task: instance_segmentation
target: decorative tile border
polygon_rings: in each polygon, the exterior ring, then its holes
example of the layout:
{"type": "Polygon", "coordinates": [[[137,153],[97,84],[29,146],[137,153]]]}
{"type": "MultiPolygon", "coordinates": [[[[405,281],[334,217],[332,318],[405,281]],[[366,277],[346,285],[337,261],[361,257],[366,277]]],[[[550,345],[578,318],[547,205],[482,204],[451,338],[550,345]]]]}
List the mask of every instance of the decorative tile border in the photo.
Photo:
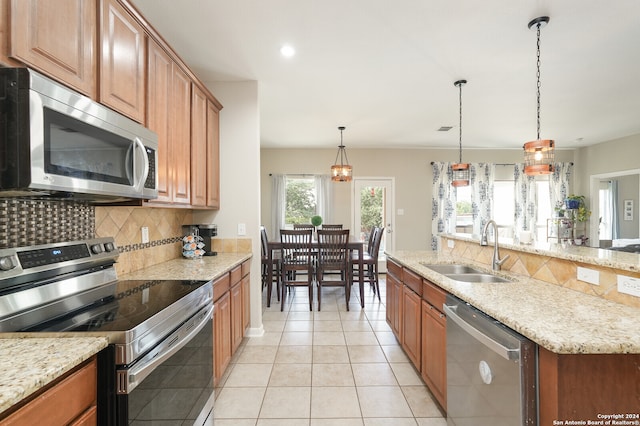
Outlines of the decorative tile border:
{"type": "Polygon", "coordinates": [[[175,237],[167,238],[164,239],[151,241],[148,243],[143,243],[131,244],[119,247],[118,248],[120,253],[131,252],[147,249],[149,248],[161,246],[169,244],[173,244],[181,241],[184,236],[179,236],[175,237]]]}

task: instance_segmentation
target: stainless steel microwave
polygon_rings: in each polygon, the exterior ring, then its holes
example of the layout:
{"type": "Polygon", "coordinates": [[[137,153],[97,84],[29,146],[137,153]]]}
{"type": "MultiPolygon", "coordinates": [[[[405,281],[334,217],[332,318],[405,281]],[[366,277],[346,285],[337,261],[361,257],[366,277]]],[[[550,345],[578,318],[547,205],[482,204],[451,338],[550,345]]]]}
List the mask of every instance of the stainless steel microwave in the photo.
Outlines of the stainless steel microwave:
{"type": "Polygon", "coordinates": [[[119,199],[151,199],[157,197],[157,135],[142,125],[70,89],[27,68],[0,68],[0,197],[45,195],[93,200],[97,201],[119,199]]]}

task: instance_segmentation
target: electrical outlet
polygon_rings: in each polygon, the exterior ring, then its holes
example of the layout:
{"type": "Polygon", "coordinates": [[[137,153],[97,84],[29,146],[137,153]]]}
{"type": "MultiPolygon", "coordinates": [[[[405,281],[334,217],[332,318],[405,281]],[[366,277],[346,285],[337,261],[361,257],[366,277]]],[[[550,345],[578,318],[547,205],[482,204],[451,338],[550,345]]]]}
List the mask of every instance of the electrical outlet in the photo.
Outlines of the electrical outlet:
{"type": "Polygon", "coordinates": [[[246,235],[246,224],[242,223],[239,223],[237,227],[237,233],[239,236],[243,236],[246,235]]]}
{"type": "Polygon", "coordinates": [[[617,275],[617,282],[618,292],[628,294],[633,296],[640,297],[640,279],[621,275],[617,275]]]}
{"type": "Polygon", "coordinates": [[[147,227],[142,227],[141,230],[141,239],[143,244],[149,243],[149,228],[147,227]]]}
{"type": "Polygon", "coordinates": [[[454,248],[455,244],[454,240],[449,239],[450,240],[447,240],[448,249],[449,248],[454,248]]]}
{"type": "Polygon", "coordinates": [[[594,270],[582,267],[577,267],[577,279],[595,285],[599,285],[599,271],[594,270]]]}

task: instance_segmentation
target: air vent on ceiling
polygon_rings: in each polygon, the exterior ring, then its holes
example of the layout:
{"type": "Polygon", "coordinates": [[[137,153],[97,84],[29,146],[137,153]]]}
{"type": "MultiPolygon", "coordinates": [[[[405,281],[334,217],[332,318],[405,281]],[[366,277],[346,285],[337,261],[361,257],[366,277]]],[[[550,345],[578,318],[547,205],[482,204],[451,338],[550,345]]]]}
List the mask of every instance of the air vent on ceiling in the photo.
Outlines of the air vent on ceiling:
{"type": "Polygon", "coordinates": [[[438,130],[438,131],[445,132],[450,130],[454,127],[452,126],[441,126],[438,130]]]}

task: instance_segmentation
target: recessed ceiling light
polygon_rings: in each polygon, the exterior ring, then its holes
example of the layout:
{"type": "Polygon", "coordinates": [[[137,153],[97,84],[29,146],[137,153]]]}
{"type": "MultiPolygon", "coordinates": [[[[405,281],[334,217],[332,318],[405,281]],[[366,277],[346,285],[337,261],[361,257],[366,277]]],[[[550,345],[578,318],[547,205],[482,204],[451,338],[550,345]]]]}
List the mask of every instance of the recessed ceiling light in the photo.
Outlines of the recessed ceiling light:
{"type": "Polygon", "coordinates": [[[283,45],[280,50],[281,54],[285,57],[291,57],[295,55],[295,49],[290,45],[283,45]]]}

